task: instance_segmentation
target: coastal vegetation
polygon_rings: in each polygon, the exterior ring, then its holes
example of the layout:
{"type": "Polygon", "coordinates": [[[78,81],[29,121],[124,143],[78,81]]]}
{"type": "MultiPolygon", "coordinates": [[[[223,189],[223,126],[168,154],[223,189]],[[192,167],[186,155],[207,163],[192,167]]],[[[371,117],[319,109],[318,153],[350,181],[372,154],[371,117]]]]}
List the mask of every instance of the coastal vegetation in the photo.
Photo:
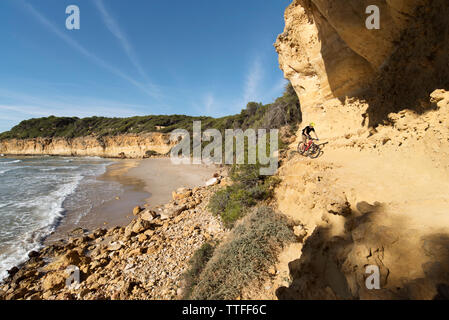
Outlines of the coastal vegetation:
{"type": "MultiPolygon", "coordinates": [[[[229,168],[230,184],[216,191],[209,200],[208,209],[214,214],[220,217],[225,226],[232,230],[224,243],[207,243],[196,252],[189,262],[189,268],[184,274],[185,285],[184,290],[184,299],[235,299],[239,297],[243,289],[251,283],[262,279],[268,268],[276,262],[278,254],[283,247],[295,238],[291,222],[283,215],[275,211],[268,205],[280,180],[278,176],[266,176],[260,174],[260,163],[254,164],[234,165],[229,168]]],[[[241,114],[252,120],[241,124],[243,128],[286,128],[285,132],[293,132],[301,120],[301,114],[297,97],[290,83],[282,96],[272,104],[266,107],[251,101],[241,114]]],[[[282,133],[279,138],[279,149],[286,148],[282,133]]],[[[245,141],[245,154],[247,151],[247,141],[245,141]]],[[[269,145],[265,150],[270,150],[269,145]]]]}
{"type": "Polygon", "coordinates": [[[189,272],[200,271],[195,273],[195,281],[189,283],[195,285],[187,290],[188,295],[183,298],[205,300],[235,299],[239,297],[241,290],[254,281],[258,279],[261,273],[266,272],[268,268],[274,264],[281,249],[288,243],[294,241],[295,237],[290,222],[285,216],[278,213],[266,206],[261,206],[250,213],[237,224],[225,242],[219,245],[216,249],[212,249],[210,244],[199,250],[208,254],[196,254],[192,260],[192,267],[189,272]],[[202,268],[198,267],[198,261],[206,262],[202,268]],[[200,261],[197,256],[203,257],[200,261]]]}
{"type": "Polygon", "coordinates": [[[213,214],[219,215],[227,227],[231,227],[239,219],[252,207],[256,205],[260,201],[267,200],[272,197],[274,188],[279,183],[279,179],[275,176],[265,176],[259,174],[260,164],[254,165],[236,165],[231,168],[230,173],[232,184],[216,192],[211,198],[209,204],[209,208],[213,214]]]}
{"type": "Polygon", "coordinates": [[[99,137],[126,134],[134,134],[154,132],[168,133],[176,129],[184,129],[192,132],[193,121],[201,121],[203,130],[211,128],[217,129],[222,132],[226,129],[239,128],[243,129],[252,128],[277,128],[296,123],[301,120],[301,114],[299,101],[290,82],[286,87],[284,94],[273,103],[264,105],[261,103],[249,102],[246,108],[239,114],[216,118],[203,116],[197,117],[182,115],[153,115],[124,118],[90,117],[86,118],[70,117],[57,117],[53,116],[24,120],[10,130],[0,134],[0,140],[7,139],[46,138],[58,137],[69,138],[88,136],[95,136],[99,137]]]}

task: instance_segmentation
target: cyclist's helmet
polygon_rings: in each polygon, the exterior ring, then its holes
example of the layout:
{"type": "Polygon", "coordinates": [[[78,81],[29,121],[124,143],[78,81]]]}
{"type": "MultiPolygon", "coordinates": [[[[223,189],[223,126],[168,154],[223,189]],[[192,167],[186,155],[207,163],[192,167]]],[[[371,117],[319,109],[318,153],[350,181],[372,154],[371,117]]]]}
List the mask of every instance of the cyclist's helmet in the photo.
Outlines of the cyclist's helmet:
{"type": "Polygon", "coordinates": [[[315,125],[316,124],[312,122],[308,125],[313,128],[315,125]]]}

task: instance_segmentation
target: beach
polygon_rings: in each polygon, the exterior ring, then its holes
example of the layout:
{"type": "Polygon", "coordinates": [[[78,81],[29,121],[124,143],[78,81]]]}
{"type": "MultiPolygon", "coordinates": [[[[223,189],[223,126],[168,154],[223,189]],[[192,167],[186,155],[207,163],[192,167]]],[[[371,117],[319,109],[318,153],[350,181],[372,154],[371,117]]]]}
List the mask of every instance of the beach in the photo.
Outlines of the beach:
{"type": "MultiPolygon", "coordinates": [[[[120,183],[122,192],[109,195],[110,200],[104,201],[101,205],[94,207],[86,214],[79,218],[77,211],[68,211],[52,234],[46,238],[45,244],[49,244],[57,240],[70,238],[72,230],[79,228],[93,230],[97,228],[109,228],[127,226],[134,217],[132,213],[134,207],[139,206],[154,209],[171,201],[173,191],[182,187],[192,188],[198,186],[204,186],[205,182],[211,178],[217,169],[215,165],[187,165],[183,164],[175,165],[167,158],[152,158],[143,160],[130,159],[116,160],[106,168],[106,172],[96,179],[112,183],[120,183]]],[[[97,190],[89,196],[96,198],[101,190],[97,190]]]]}
{"type": "MultiPolygon", "coordinates": [[[[27,253],[28,259],[7,271],[8,275],[0,284],[0,299],[46,299],[50,300],[81,299],[97,300],[112,299],[158,299],[173,300],[183,296],[183,275],[189,267],[190,258],[208,241],[222,241],[227,232],[219,217],[208,210],[209,198],[227,182],[227,169],[213,166],[193,165],[172,165],[169,158],[139,160],[115,160],[107,166],[103,174],[95,177],[100,183],[89,183],[99,188],[88,188],[88,192],[92,198],[106,190],[116,190],[118,195],[114,193],[109,195],[111,199],[94,208],[77,221],[75,212],[66,212],[53,234],[44,242],[44,246],[27,253]],[[73,286],[66,286],[67,266],[80,268],[80,284],[73,286]],[[122,190],[107,186],[121,184],[122,190]]],[[[75,190],[73,195],[78,195],[84,190],[75,190]]]]}

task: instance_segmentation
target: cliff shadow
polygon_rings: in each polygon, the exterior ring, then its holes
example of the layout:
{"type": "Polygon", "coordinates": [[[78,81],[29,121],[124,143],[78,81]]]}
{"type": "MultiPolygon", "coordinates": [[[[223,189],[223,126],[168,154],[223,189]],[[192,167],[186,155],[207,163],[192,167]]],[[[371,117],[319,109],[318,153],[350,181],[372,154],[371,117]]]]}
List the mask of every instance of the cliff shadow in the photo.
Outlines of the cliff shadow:
{"type": "Polygon", "coordinates": [[[426,235],[419,238],[419,247],[401,246],[397,248],[392,244],[408,233],[394,232],[403,227],[404,220],[400,218],[396,222],[392,230],[378,223],[377,217],[384,217],[386,207],[380,203],[370,204],[366,202],[358,202],[355,212],[345,218],[345,229],[344,236],[333,236],[330,228],[321,226],[316,228],[310,237],[305,241],[300,258],[292,261],[288,264],[290,272],[291,282],[289,286],[279,287],[276,291],[277,298],[282,300],[337,299],[392,299],[396,300],[413,299],[449,299],[449,233],[435,233],[426,235]],[[422,264],[409,266],[416,270],[422,269],[424,275],[414,278],[408,276],[410,270],[395,267],[390,263],[398,263],[396,259],[391,260],[391,256],[401,257],[412,250],[423,251],[427,259],[415,261],[422,264]],[[372,264],[378,265],[380,272],[380,290],[369,290],[365,287],[366,273],[365,267],[372,264]]]}
{"type": "Polygon", "coordinates": [[[355,98],[366,102],[368,106],[361,123],[372,127],[389,123],[388,114],[407,109],[421,115],[437,107],[429,102],[429,95],[436,89],[449,89],[449,18],[449,2],[445,0],[435,0],[427,4],[417,7],[414,16],[395,43],[396,49],[378,71],[374,70],[366,60],[351,49],[340,37],[336,31],[310,0],[304,0],[303,5],[310,19],[315,21],[322,44],[321,51],[330,87],[335,96],[342,102],[349,98],[355,98]],[[351,79],[343,74],[343,68],[351,69],[351,62],[355,61],[352,67],[359,68],[361,74],[359,79],[351,79]],[[351,58],[344,62],[339,61],[345,55],[351,58]],[[361,88],[357,91],[350,90],[351,86],[361,88]],[[341,51],[340,57],[335,51],[341,51]]]}

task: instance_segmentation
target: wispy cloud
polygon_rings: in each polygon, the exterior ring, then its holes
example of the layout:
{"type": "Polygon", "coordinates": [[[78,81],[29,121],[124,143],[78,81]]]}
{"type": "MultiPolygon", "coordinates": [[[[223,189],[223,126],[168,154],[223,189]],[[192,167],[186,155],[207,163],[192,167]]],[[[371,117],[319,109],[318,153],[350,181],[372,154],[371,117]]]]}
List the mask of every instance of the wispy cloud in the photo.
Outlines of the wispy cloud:
{"type": "Polygon", "coordinates": [[[143,113],[139,111],[126,108],[120,108],[108,106],[101,106],[95,105],[94,110],[92,105],[87,105],[79,106],[71,105],[71,108],[66,109],[60,108],[52,108],[47,106],[43,106],[12,104],[0,105],[0,111],[9,111],[9,115],[0,114],[0,120],[14,120],[16,121],[31,117],[43,117],[52,115],[57,116],[75,116],[79,117],[102,116],[106,116],[112,113],[118,117],[126,117],[139,115],[143,115],[143,113]],[[11,116],[11,111],[22,116],[11,116]],[[76,112],[72,111],[76,109],[76,112]]]}
{"type": "Polygon", "coordinates": [[[207,115],[214,115],[216,112],[216,110],[214,110],[215,103],[215,99],[213,94],[209,93],[210,94],[206,94],[204,98],[204,111],[205,111],[207,115]]]}
{"type": "Polygon", "coordinates": [[[160,97],[156,91],[149,88],[121,71],[115,67],[109,64],[92,53],[76,41],[61,31],[36,9],[30,4],[25,1],[22,1],[26,9],[43,25],[69,45],[94,63],[99,66],[105,69],[133,85],[144,92],[148,95],[154,98],[160,97]]]}
{"type": "Polygon", "coordinates": [[[288,81],[284,78],[283,77],[276,82],[275,82],[271,89],[267,91],[268,98],[269,97],[277,97],[281,95],[284,91],[286,84],[287,86],[288,81]]]}
{"type": "Polygon", "coordinates": [[[251,101],[257,101],[261,99],[261,96],[259,92],[260,88],[260,84],[262,80],[263,76],[263,70],[260,57],[256,57],[253,61],[246,79],[244,94],[244,103],[251,101]]]}
{"type": "Polygon", "coordinates": [[[143,110],[148,110],[148,106],[139,105],[128,103],[130,104],[83,96],[84,97],[64,96],[40,97],[29,95],[25,93],[2,89],[0,89],[0,98],[11,102],[0,104],[0,111],[5,111],[0,113],[0,119],[7,120],[23,119],[28,117],[40,117],[52,115],[59,116],[76,116],[81,117],[94,116],[109,116],[113,115],[117,117],[125,117],[144,114],[143,110]],[[7,110],[9,119],[5,117],[7,110]]]}
{"type": "Polygon", "coordinates": [[[103,0],[95,0],[94,2],[100,13],[105,24],[108,29],[118,40],[129,59],[141,76],[148,81],[148,77],[143,68],[134,50],[127,37],[118,24],[106,8],[104,4],[103,0]]]}

